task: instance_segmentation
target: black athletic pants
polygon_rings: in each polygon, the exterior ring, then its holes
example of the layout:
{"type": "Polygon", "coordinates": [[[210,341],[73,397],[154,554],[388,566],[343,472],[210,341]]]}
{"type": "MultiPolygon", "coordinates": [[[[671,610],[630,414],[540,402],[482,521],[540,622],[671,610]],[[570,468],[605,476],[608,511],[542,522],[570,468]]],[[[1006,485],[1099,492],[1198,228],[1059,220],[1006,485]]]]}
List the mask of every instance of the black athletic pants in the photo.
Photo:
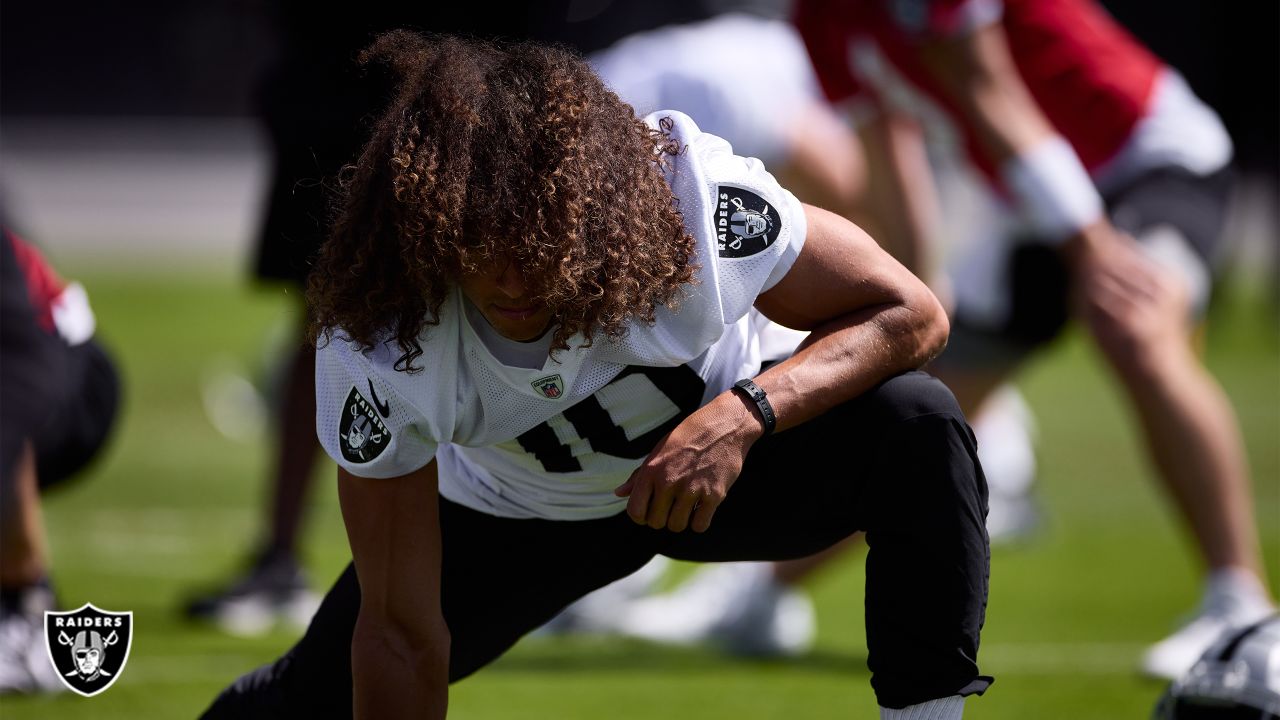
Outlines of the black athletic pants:
{"type": "MultiPolygon", "coordinates": [[[[582,595],[633,572],[656,554],[693,561],[777,560],[807,556],[863,529],[868,543],[866,617],[872,685],[882,706],[900,707],[938,697],[983,692],[992,679],[978,675],[976,658],[987,598],[989,554],[985,525],[986,485],[977,461],[973,436],[951,394],[940,382],[920,372],[898,377],[804,425],[757,442],[707,533],[657,531],[635,524],[624,514],[592,521],[515,520],[493,517],[441,499],[443,551],[442,604],[451,635],[451,682],[475,672],[582,595]]],[[[352,706],[350,646],[360,598],[354,569],[349,565],[324,601],[303,639],[279,660],[242,677],[220,695],[205,718],[344,717],[352,706]]]]}
{"type": "Polygon", "coordinates": [[[6,494],[23,446],[30,440],[36,455],[36,468],[41,492],[68,479],[88,464],[103,447],[117,416],[120,392],[119,377],[112,359],[95,338],[72,346],[55,333],[40,327],[28,295],[27,281],[19,264],[7,231],[0,231],[0,489],[6,494]]]}

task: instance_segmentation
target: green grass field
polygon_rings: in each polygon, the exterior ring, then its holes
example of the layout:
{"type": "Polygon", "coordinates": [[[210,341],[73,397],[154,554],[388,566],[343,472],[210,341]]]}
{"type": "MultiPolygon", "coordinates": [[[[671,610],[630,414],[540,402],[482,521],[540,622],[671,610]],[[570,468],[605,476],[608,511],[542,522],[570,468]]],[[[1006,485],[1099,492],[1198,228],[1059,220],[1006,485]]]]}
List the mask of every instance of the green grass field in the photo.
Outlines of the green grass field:
{"type": "MultiPolygon", "coordinates": [[[[129,662],[119,681],[100,697],[0,698],[0,716],[7,720],[190,718],[199,713],[216,692],[238,674],[277,655],[292,641],[289,631],[247,641],[183,624],[177,612],[183,597],[193,589],[223,579],[238,563],[259,529],[268,438],[238,444],[215,432],[201,409],[198,381],[220,354],[255,367],[267,332],[299,311],[281,292],[253,291],[233,277],[78,272],[94,300],[102,336],[115,350],[124,372],[128,402],[107,456],[82,481],[46,499],[56,580],[64,607],[90,602],[109,610],[133,610],[136,630],[129,662]]],[[[967,703],[967,717],[976,719],[1055,718],[1145,718],[1162,688],[1132,672],[1143,645],[1163,636],[1198,599],[1197,565],[1138,451],[1116,387],[1102,372],[1089,347],[1074,335],[1032,367],[1022,384],[1041,427],[1041,495],[1049,515],[1042,535],[1022,548],[996,550],[982,664],[999,679],[987,696],[967,703]]],[[[721,718],[737,720],[877,717],[864,660],[861,555],[849,556],[813,583],[821,636],[814,653],[796,662],[746,662],[704,651],[674,650],[608,639],[531,639],[451,692],[451,717],[472,720],[528,718],[721,718]]],[[[1275,314],[1239,290],[1227,295],[1214,313],[1207,344],[1208,365],[1222,378],[1240,413],[1255,477],[1255,493],[1273,585],[1280,580],[1280,343],[1275,314]]],[[[327,583],[345,563],[346,543],[333,488],[331,465],[325,464],[306,531],[307,562],[318,585],[327,583]]]]}

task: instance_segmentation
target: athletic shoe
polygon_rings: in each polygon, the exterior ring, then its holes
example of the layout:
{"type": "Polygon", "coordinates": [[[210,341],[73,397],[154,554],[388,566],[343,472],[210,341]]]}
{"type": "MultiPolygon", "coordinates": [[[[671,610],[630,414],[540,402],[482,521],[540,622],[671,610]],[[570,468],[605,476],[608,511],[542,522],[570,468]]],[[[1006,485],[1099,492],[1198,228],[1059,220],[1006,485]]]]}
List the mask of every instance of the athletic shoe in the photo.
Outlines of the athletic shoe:
{"type": "Polygon", "coordinates": [[[989,493],[988,534],[993,545],[1018,543],[1026,540],[1041,527],[1043,515],[1035,498],[1034,483],[1036,474],[1035,439],[1036,430],[1034,417],[1018,390],[1012,385],[1005,385],[995,391],[971,423],[978,443],[978,455],[987,481],[989,493]]]}
{"type": "Polygon", "coordinates": [[[44,633],[44,611],[55,609],[54,595],[46,583],[17,591],[0,593],[0,693],[28,693],[59,692],[65,689],[49,657],[44,633]]]}
{"type": "Polygon", "coordinates": [[[1275,612],[1260,584],[1251,574],[1226,569],[1211,576],[1200,609],[1194,617],[1173,634],[1149,648],[1142,657],[1140,667],[1143,674],[1170,681],[1178,679],[1190,670],[1208,648],[1223,635],[1251,624],[1275,612]]]}
{"type": "Polygon", "coordinates": [[[714,644],[733,654],[749,656],[795,656],[804,653],[812,646],[815,624],[812,602],[803,591],[779,584],[774,578],[772,567],[769,563],[723,563],[709,566],[698,571],[686,582],[671,593],[642,599],[621,608],[617,627],[622,634],[656,642],[680,645],[714,644]]]}
{"type": "Polygon", "coordinates": [[[264,634],[281,622],[294,628],[305,629],[320,604],[320,596],[309,589],[304,572],[290,555],[263,555],[258,558],[247,574],[224,589],[194,598],[185,606],[185,615],[190,619],[211,622],[230,634],[242,636],[254,636],[264,634]]]}
{"type": "Polygon", "coordinates": [[[1027,542],[1041,530],[1044,523],[1042,510],[1034,494],[1009,495],[993,492],[989,494],[988,505],[989,510],[986,525],[991,544],[995,546],[1014,546],[1027,542]]]}
{"type": "Polygon", "coordinates": [[[269,398],[228,358],[216,358],[202,373],[199,390],[206,417],[216,430],[225,437],[238,443],[250,443],[258,441],[265,433],[269,432],[268,423],[271,413],[269,398]]]}
{"type": "Polygon", "coordinates": [[[540,635],[591,634],[607,634],[616,632],[618,609],[653,593],[670,563],[664,556],[655,556],[645,565],[631,574],[593,592],[573,603],[535,632],[540,635]]]}

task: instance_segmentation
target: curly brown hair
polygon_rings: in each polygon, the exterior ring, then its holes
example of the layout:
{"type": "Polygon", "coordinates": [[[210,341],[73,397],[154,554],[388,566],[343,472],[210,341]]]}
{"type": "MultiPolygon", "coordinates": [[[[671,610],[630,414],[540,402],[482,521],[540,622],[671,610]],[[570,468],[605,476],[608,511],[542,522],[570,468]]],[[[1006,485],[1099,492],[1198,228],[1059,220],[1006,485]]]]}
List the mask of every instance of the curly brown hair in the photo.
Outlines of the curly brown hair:
{"type": "Polygon", "coordinates": [[[357,161],[344,169],[339,185],[337,215],[308,282],[309,336],[328,340],[338,330],[364,349],[394,338],[403,352],[395,368],[408,371],[422,351],[417,339],[426,327],[437,323],[439,309],[458,278],[505,259],[518,263],[532,298],[552,311],[552,350],[567,350],[569,339],[581,331],[588,345],[598,336],[621,337],[631,319],[652,323],[658,306],[675,306],[694,274],[694,246],[661,170],[668,156],[682,151],[666,132],[653,130],[599,80],[585,62],[566,50],[532,43],[502,44],[397,30],[382,35],[360,55],[361,64],[386,63],[399,77],[399,88],[357,161]]]}

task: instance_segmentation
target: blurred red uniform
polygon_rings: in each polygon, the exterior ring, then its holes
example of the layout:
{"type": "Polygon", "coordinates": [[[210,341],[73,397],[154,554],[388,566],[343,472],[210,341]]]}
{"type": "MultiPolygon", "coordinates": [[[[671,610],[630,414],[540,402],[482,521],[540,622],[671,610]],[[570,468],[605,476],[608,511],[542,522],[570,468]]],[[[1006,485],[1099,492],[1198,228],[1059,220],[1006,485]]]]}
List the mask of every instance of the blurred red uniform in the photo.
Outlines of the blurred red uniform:
{"type": "MultiPolygon", "coordinates": [[[[1004,29],[1016,67],[1044,114],[1072,146],[1091,174],[1116,156],[1148,109],[1163,64],[1119,26],[1095,3],[1085,0],[936,0],[932,2],[896,0],[858,0],[840,3],[817,0],[798,0],[795,19],[807,43],[825,93],[832,102],[842,102],[865,92],[875,95],[886,90],[855,68],[853,58],[860,43],[873,42],[898,72],[956,119],[964,117],[924,66],[917,47],[922,39],[956,35],[998,18],[1004,29]]],[[[993,178],[996,171],[978,145],[972,126],[961,123],[967,147],[975,164],[993,178]]]]}

